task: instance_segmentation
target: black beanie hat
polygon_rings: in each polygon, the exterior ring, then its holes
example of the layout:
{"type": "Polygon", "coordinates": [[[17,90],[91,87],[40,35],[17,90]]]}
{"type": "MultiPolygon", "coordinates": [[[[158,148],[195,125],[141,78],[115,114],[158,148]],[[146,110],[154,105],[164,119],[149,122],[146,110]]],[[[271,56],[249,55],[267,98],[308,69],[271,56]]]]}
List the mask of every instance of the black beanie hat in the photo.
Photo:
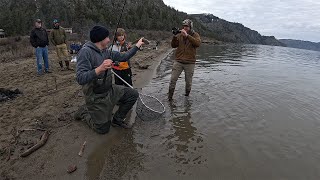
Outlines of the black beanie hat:
{"type": "Polygon", "coordinates": [[[105,27],[101,26],[94,26],[90,31],[90,38],[91,42],[95,43],[98,42],[102,41],[103,40],[107,37],[109,36],[109,32],[105,27]]]}

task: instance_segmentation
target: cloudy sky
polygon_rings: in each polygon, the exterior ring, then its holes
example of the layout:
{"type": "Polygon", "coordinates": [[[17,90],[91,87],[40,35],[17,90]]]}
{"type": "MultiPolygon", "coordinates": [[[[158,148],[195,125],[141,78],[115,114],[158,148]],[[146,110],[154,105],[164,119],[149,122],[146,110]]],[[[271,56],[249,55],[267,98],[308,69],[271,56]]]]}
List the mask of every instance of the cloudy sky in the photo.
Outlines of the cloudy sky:
{"type": "Polygon", "coordinates": [[[320,42],[320,0],[234,0],[230,1],[222,0],[163,0],[165,4],[175,8],[176,9],[190,14],[199,13],[210,13],[218,17],[231,22],[238,22],[249,28],[257,31],[261,34],[270,36],[272,35],[279,39],[283,38],[304,40],[316,42],[320,42]]]}

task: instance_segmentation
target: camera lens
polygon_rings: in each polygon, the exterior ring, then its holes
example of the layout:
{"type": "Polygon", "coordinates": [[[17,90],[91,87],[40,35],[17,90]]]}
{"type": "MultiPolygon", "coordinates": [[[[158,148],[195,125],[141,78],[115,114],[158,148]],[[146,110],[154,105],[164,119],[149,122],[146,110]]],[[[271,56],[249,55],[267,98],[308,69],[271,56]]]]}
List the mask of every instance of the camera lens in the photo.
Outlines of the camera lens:
{"type": "Polygon", "coordinates": [[[180,32],[179,28],[175,27],[172,28],[172,33],[175,35],[179,34],[181,31],[180,32]]]}

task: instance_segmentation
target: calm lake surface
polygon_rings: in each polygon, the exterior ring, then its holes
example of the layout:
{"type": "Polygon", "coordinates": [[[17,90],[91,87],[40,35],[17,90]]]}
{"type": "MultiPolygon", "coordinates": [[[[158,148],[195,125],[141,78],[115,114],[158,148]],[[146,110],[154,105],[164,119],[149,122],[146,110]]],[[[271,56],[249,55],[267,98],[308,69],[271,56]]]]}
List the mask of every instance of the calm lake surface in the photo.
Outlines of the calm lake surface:
{"type": "Polygon", "coordinates": [[[320,52],[281,47],[254,45],[222,45],[216,46],[203,44],[198,50],[197,61],[190,97],[184,97],[184,72],[180,77],[177,84],[173,102],[169,103],[167,99],[168,86],[170,81],[173,53],[163,60],[157,71],[157,75],[147,87],[143,88],[143,93],[155,96],[161,100],[167,108],[162,120],[143,121],[136,117],[136,123],[132,130],[123,131],[123,135],[105,156],[105,162],[101,165],[100,179],[144,179],[148,180],[181,179],[221,179],[225,180],[242,179],[246,180],[295,179],[320,179],[320,52]]]}

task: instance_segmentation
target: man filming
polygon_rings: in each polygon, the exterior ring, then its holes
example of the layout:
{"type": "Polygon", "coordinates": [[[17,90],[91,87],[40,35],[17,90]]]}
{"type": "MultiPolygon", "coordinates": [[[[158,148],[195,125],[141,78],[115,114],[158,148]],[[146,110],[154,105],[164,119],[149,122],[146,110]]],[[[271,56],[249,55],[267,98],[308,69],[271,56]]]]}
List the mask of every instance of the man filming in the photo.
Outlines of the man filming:
{"type": "Polygon", "coordinates": [[[171,44],[172,48],[177,48],[175,54],[175,60],[173,65],[172,70],[171,78],[169,86],[168,98],[171,102],[173,96],[177,80],[182,72],[183,70],[185,73],[185,83],[186,81],[185,90],[185,96],[189,96],[191,90],[192,82],[192,78],[194,73],[194,69],[196,60],[196,48],[200,47],[201,41],[200,37],[198,33],[194,31],[193,26],[193,22],[189,19],[185,19],[183,22],[183,28],[179,31],[173,31],[174,35],[171,44]]]}

